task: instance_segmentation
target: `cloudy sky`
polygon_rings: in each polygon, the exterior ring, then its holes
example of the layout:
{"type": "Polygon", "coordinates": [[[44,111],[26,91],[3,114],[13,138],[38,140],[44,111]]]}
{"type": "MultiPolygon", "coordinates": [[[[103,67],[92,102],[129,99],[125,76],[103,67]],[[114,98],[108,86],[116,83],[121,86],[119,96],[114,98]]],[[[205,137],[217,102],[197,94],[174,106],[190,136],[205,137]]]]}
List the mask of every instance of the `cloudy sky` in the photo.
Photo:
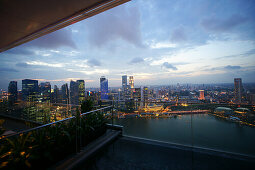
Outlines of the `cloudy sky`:
{"type": "Polygon", "coordinates": [[[232,83],[235,77],[241,77],[244,82],[255,82],[255,0],[220,0],[216,1],[208,0],[134,0],[125,4],[40,38],[7,51],[0,54],[0,88],[7,88],[9,81],[16,80],[21,84],[21,80],[27,78],[43,81],[49,81],[53,84],[60,85],[71,80],[84,79],[87,87],[99,87],[99,76],[106,76],[109,80],[109,86],[121,86],[121,75],[125,74],[134,76],[136,86],[143,85],[163,85],[181,83],[232,83]]]}

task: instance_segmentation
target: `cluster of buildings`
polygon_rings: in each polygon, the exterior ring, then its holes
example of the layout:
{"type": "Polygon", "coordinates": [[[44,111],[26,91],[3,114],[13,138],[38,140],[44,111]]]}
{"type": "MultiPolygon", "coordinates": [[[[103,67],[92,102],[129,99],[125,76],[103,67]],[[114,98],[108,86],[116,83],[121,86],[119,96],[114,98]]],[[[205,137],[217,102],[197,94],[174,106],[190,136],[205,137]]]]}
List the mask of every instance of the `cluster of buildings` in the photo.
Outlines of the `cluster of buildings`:
{"type": "Polygon", "coordinates": [[[67,83],[63,84],[60,89],[55,85],[53,89],[50,83],[51,82],[43,82],[39,84],[37,80],[28,79],[24,79],[23,81],[22,79],[22,90],[18,90],[17,85],[17,81],[11,81],[9,84],[8,88],[8,92],[4,98],[2,94],[2,99],[6,99],[11,103],[15,103],[18,101],[37,102],[56,103],[69,104],[73,104],[77,105],[82,103],[85,99],[85,81],[83,80],[72,81],[71,80],[69,88],[67,83]]]}
{"type": "Polygon", "coordinates": [[[120,94],[119,100],[128,100],[133,99],[138,102],[143,101],[143,102],[148,100],[148,87],[144,86],[138,87],[140,88],[135,88],[134,85],[134,80],[133,76],[129,76],[129,80],[127,80],[127,75],[123,75],[125,76],[122,76],[122,89],[121,89],[119,94],[120,94]],[[129,83],[129,84],[127,83],[128,81],[129,83]]]}
{"type": "Polygon", "coordinates": [[[12,104],[22,101],[30,102],[53,103],[65,104],[80,105],[88,97],[92,98],[95,102],[104,101],[116,101],[119,103],[127,101],[128,102],[137,102],[139,106],[137,107],[143,107],[148,99],[149,92],[148,87],[143,87],[135,88],[134,83],[134,77],[125,75],[122,78],[122,87],[120,88],[109,90],[108,85],[108,79],[103,76],[100,79],[100,88],[97,90],[85,90],[85,80],[70,81],[70,84],[64,83],[59,89],[55,84],[53,88],[50,82],[42,82],[39,84],[38,80],[26,79],[22,80],[22,89],[18,91],[18,86],[17,81],[10,81],[8,88],[8,92],[4,91],[1,92],[1,101],[8,101],[12,104]]]}
{"type": "MultiPolygon", "coordinates": [[[[244,89],[241,78],[234,78],[234,84],[209,84],[205,85],[197,84],[181,84],[165,86],[134,86],[134,77],[132,76],[122,75],[121,87],[111,88],[108,87],[108,79],[103,76],[99,78],[100,88],[85,88],[85,80],[80,80],[74,81],[72,80],[68,83],[63,84],[60,88],[56,85],[52,86],[49,82],[43,82],[39,83],[38,80],[26,79],[22,80],[22,89],[18,91],[18,86],[17,81],[11,81],[8,87],[8,91],[0,91],[0,107],[3,111],[12,112],[16,114],[16,110],[11,111],[13,104],[17,104],[15,109],[19,109],[19,106],[25,106],[25,110],[21,114],[18,111],[16,116],[20,116],[25,119],[42,122],[45,121],[60,120],[73,114],[76,112],[76,107],[81,104],[89,97],[94,101],[95,105],[102,106],[113,104],[115,109],[122,113],[159,113],[167,111],[174,106],[179,109],[183,106],[188,106],[194,104],[202,104],[206,103],[211,104],[239,104],[237,105],[251,104],[251,110],[254,111],[255,97],[255,88],[253,83],[248,87],[246,83],[244,89]]],[[[250,120],[243,115],[240,119],[250,120]]]]}
{"type": "Polygon", "coordinates": [[[8,88],[8,92],[4,91],[1,92],[0,101],[7,100],[11,103],[14,103],[18,101],[42,102],[51,103],[57,103],[79,105],[85,100],[87,96],[91,97],[95,101],[112,101],[128,103],[129,102],[134,103],[138,103],[138,107],[141,108],[147,107],[147,103],[158,102],[193,103],[209,102],[210,103],[218,103],[255,104],[255,96],[253,92],[249,92],[249,90],[244,90],[241,78],[234,78],[234,89],[233,84],[229,86],[207,85],[180,85],[180,84],[168,86],[154,86],[148,87],[146,86],[134,87],[134,77],[132,76],[122,75],[121,88],[112,88],[109,90],[107,77],[102,76],[100,79],[100,88],[97,90],[85,90],[85,80],[70,81],[70,84],[65,83],[59,89],[55,84],[53,88],[49,82],[42,82],[39,84],[37,80],[26,79],[22,80],[22,90],[18,90],[17,85],[17,81],[10,81],[8,88]]]}

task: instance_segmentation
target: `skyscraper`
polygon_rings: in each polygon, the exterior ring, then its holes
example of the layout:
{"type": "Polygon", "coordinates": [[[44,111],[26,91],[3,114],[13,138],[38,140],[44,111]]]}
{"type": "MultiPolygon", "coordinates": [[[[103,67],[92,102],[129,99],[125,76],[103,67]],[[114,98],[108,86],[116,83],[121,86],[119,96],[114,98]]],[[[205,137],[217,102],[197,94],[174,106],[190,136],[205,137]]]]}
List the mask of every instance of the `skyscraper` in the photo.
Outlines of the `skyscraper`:
{"type": "Polygon", "coordinates": [[[22,90],[23,100],[28,101],[33,101],[37,100],[37,96],[39,91],[38,88],[39,90],[38,85],[38,80],[25,79],[23,80],[22,81],[22,90]]]}
{"type": "Polygon", "coordinates": [[[240,78],[235,78],[234,81],[234,91],[235,99],[235,103],[241,103],[242,101],[242,91],[243,93],[242,79],[240,78]]]}
{"type": "Polygon", "coordinates": [[[131,89],[134,88],[134,81],[133,76],[129,76],[129,85],[131,89]]]}
{"type": "Polygon", "coordinates": [[[46,102],[50,103],[51,101],[51,86],[50,82],[43,82],[45,83],[40,83],[39,87],[42,98],[42,102],[46,102]]]}
{"type": "Polygon", "coordinates": [[[141,96],[143,92],[142,93],[141,88],[134,88],[132,92],[131,90],[133,101],[134,99],[135,105],[135,109],[138,109],[141,105],[142,107],[142,101],[141,103],[142,98],[141,100],[142,97],[141,96]]]}
{"type": "Polygon", "coordinates": [[[122,76],[122,89],[123,95],[123,99],[126,99],[127,94],[128,90],[127,81],[127,75],[123,75],[125,76],[122,76]]]}
{"type": "Polygon", "coordinates": [[[78,87],[78,83],[74,81],[71,80],[70,83],[70,100],[71,104],[73,104],[78,105],[79,103],[79,98],[78,93],[79,95],[78,87]]]}
{"type": "Polygon", "coordinates": [[[83,80],[77,80],[78,88],[78,98],[79,104],[82,104],[85,100],[85,81],[83,80]]]}
{"type": "Polygon", "coordinates": [[[68,84],[66,83],[62,85],[61,88],[62,103],[65,104],[69,104],[69,93],[68,84]]]}
{"type": "Polygon", "coordinates": [[[17,100],[17,93],[18,95],[17,88],[17,81],[10,81],[8,88],[9,98],[8,97],[9,102],[13,103],[12,104],[16,102],[17,100]]]}
{"type": "Polygon", "coordinates": [[[52,100],[52,102],[55,103],[61,103],[61,98],[59,89],[56,84],[55,86],[54,84],[54,91],[52,97],[53,95],[52,100]]]}
{"type": "Polygon", "coordinates": [[[141,101],[141,95],[142,91],[141,93],[141,88],[136,88],[132,91],[133,95],[132,95],[135,101],[141,101]]]}
{"type": "Polygon", "coordinates": [[[144,107],[147,107],[148,95],[148,87],[141,87],[141,102],[140,106],[142,107],[146,106],[144,107]]]}
{"type": "Polygon", "coordinates": [[[101,100],[107,100],[108,98],[108,81],[103,75],[100,79],[100,86],[101,96],[101,100]]]}
{"type": "Polygon", "coordinates": [[[205,100],[204,94],[204,90],[199,90],[199,100],[205,100]]]}
{"type": "Polygon", "coordinates": [[[148,100],[148,87],[143,87],[143,98],[146,103],[148,100]]]}
{"type": "Polygon", "coordinates": [[[122,76],[122,89],[124,92],[127,88],[127,75],[123,75],[125,76],[122,76]]]}

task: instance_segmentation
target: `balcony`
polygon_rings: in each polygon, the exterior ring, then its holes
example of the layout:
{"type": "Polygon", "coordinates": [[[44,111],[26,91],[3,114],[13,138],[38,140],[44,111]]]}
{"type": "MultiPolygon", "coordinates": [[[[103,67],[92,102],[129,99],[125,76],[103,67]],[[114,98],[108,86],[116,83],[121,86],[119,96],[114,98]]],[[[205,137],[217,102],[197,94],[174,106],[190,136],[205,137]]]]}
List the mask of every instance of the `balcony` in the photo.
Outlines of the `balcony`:
{"type": "Polygon", "coordinates": [[[133,1],[125,6],[115,7],[131,0],[82,0],[66,1],[46,0],[35,3],[31,0],[24,2],[17,0],[4,0],[0,6],[1,23],[3,23],[0,33],[0,78],[0,168],[13,169],[175,169],[255,169],[255,137],[254,133],[255,123],[255,89],[254,76],[255,72],[254,61],[255,54],[254,43],[254,20],[251,16],[254,12],[254,2],[224,2],[196,1],[192,2],[174,1],[133,1]],[[96,15],[112,8],[116,8],[104,14],[96,15]],[[86,23],[74,24],[86,18],[86,23]],[[92,108],[91,103],[95,104],[92,108]]]}
{"type": "MultiPolygon", "coordinates": [[[[182,111],[169,111],[167,115],[163,112],[153,113],[149,114],[136,112],[135,116],[129,116],[128,112],[124,113],[123,107],[126,108],[131,105],[124,106],[120,103],[111,101],[103,104],[105,107],[81,114],[80,118],[75,115],[57,121],[32,128],[8,137],[3,138],[0,142],[9,143],[6,141],[24,142],[24,138],[30,139],[36,136],[48,136],[39,146],[46,146],[50,148],[55,147],[59,149],[55,150],[48,150],[49,154],[53,157],[49,164],[44,166],[60,169],[64,168],[71,169],[95,169],[104,167],[109,168],[121,169],[125,166],[125,169],[133,168],[144,169],[229,169],[238,168],[247,169],[254,168],[255,152],[253,145],[255,139],[253,136],[254,127],[235,121],[229,119],[217,114],[217,108],[214,113],[209,110],[206,112],[182,111]],[[88,115],[96,115],[100,117],[86,123],[88,115]],[[66,156],[54,158],[57,151],[66,152],[66,156]],[[106,128],[95,130],[103,125],[101,120],[103,117],[108,124],[106,128]],[[94,125],[90,127],[92,131],[88,130],[88,123],[94,125]],[[63,144],[69,143],[68,147],[63,144]],[[94,136],[91,140],[89,136],[94,136]],[[91,132],[95,132],[96,136],[91,132]],[[53,145],[52,140],[55,141],[53,145]],[[122,162],[121,164],[116,162],[122,162]]],[[[204,104],[204,108],[208,109],[219,105],[213,106],[204,104]]],[[[25,145],[29,148],[33,144],[27,140],[25,145]]],[[[25,152],[33,153],[33,149],[25,152]]],[[[3,154],[5,159],[9,155],[3,154]]],[[[34,168],[33,161],[30,166],[34,168]]],[[[159,108],[159,102],[155,107],[159,108]]],[[[183,109],[187,107],[182,105],[183,109]]],[[[197,109],[196,104],[194,109],[197,109]]],[[[62,111],[62,115],[65,115],[62,111]]]]}

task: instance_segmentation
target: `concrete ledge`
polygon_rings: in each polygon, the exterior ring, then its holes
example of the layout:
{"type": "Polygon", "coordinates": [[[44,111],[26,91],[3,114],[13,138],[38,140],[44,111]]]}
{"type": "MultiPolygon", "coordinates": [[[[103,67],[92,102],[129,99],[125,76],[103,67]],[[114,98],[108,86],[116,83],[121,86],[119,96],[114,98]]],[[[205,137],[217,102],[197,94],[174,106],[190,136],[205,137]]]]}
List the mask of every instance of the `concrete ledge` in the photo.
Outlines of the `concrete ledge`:
{"type": "Polygon", "coordinates": [[[142,138],[138,137],[128,136],[123,136],[122,138],[126,140],[132,141],[149,144],[153,145],[157,145],[163,147],[178,149],[179,149],[191,152],[204,154],[217,156],[225,158],[235,159],[238,160],[242,160],[251,162],[255,162],[255,157],[250,155],[240,154],[238,153],[228,152],[206,148],[198,147],[194,146],[194,147],[188,145],[184,145],[175,143],[166,142],[155,140],[142,138]]]}
{"type": "Polygon", "coordinates": [[[117,130],[122,132],[123,126],[119,125],[110,124],[106,124],[106,125],[108,129],[117,130]]]}
{"type": "Polygon", "coordinates": [[[121,131],[112,130],[108,130],[104,135],[100,137],[90,144],[85,147],[80,152],[68,159],[56,166],[51,169],[58,169],[60,170],[65,169],[73,169],[77,168],[86,160],[94,155],[105,146],[107,145],[117,138],[121,135],[121,131]]]}

